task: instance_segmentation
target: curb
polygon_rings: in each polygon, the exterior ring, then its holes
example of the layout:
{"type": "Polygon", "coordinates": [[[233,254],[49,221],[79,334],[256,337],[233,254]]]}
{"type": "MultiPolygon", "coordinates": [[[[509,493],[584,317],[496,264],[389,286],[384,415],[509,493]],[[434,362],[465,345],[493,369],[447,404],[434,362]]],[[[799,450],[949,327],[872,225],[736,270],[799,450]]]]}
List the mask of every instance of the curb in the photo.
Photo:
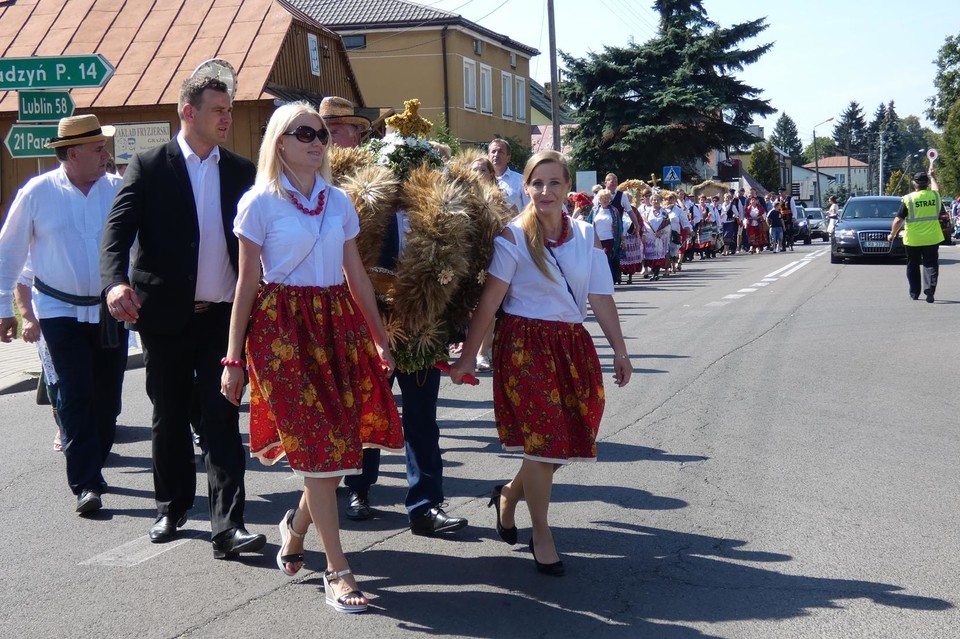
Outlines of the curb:
{"type": "MultiPolygon", "coordinates": [[[[39,377],[39,373],[27,373],[25,372],[21,374],[22,379],[10,383],[4,386],[0,386],[0,395],[12,394],[36,390],[39,377]]],[[[143,353],[141,351],[128,354],[127,371],[143,367],[143,353]]]]}

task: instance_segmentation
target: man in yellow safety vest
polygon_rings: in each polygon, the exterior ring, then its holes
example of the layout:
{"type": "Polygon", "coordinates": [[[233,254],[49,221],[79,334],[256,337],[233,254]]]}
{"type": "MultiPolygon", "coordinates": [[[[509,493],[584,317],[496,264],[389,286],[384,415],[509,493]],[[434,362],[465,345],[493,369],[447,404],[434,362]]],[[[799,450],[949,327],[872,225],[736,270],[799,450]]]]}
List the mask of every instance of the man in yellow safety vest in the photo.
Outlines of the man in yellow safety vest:
{"type": "Polygon", "coordinates": [[[907,259],[907,275],[910,297],[914,300],[918,300],[921,290],[921,263],[923,267],[923,292],[927,303],[933,303],[939,272],[938,253],[939,245],[944,239],[939,220],[942,202],[934,170],[931,166],[928,173],[919,172],[914,175],[912,185],[915,191],[903,197],[897,216],[894,220],[888,239],[892,242],[899,232],[901,227],[905,225],[904,243],[907,259]]]}

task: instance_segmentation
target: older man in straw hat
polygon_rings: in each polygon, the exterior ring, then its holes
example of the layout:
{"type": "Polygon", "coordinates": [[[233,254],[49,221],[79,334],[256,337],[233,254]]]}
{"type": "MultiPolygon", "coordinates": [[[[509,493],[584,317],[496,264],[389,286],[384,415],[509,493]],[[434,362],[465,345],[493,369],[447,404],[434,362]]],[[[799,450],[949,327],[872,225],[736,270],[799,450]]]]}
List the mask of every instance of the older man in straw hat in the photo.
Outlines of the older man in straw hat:
{"type": "MultiPolygon", "coordinates": [[[[101,126],[95,115],[81,115],[60,120],[57,135],[45,145],[54,149],[60,166],[28,181],[17,194],[0,234],[0,308],[10,310],[15,283],[29,255],[33,271],[34,306],[60,382],[56,408],[61,420],[68,486],[78,498],[76,511],[84,516],[102,508],[101,494],[106,488],[101,469],[113,445],[127,355],[126,335],[122,328],[119,343],[108,347],[101,340],[99,325],[101,319],[99,263],[100,243],[104,223],[122,178],[105,172],[109,155],[105,141],[114,133],[113,127],[101,126]]],[[[0,341],[9,342],[16,337],[17,322],[12,313],[0,319],[0,341]]]]}
{"type": "Polygon", "coordinates": [[[319,112],[330,133],[333,145],[348,148],[359,146],[362,135],[368,130],[371,124],[370,120],[363,116],[356,114],[354,106],[349,100],[338,96],[328,96],[321,101],[319,112]]]}

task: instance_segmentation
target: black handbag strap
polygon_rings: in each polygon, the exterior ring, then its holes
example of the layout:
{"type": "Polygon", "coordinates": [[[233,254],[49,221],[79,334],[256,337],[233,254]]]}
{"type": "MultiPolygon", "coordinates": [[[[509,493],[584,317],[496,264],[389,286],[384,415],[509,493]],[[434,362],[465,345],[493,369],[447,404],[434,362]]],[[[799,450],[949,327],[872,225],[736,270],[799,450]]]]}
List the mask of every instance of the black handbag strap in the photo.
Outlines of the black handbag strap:
{"type": "Polygon", "coordinates": [[[545,245],[546,250],[547,250],[553,259],[559,271],[569,293],[575,304],[575,305],[579,307],[576,297],[571,288],[557,257],[553,251],[550,247],[545,245]]]}

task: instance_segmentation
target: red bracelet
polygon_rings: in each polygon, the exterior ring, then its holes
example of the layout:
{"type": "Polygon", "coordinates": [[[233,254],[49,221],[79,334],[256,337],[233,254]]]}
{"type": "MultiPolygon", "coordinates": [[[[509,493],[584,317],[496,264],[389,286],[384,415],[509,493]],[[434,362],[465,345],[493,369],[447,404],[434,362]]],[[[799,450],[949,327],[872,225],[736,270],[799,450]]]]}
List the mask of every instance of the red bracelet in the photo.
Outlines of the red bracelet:
{"type": "Polygon", "coordinates": [[[242,369],[246,370],[246,364],[242,360],[238,360],[228,359],[227,357],[223,357],[220,361],[221,365],[227,367],[233,367],[242,369]]]}

